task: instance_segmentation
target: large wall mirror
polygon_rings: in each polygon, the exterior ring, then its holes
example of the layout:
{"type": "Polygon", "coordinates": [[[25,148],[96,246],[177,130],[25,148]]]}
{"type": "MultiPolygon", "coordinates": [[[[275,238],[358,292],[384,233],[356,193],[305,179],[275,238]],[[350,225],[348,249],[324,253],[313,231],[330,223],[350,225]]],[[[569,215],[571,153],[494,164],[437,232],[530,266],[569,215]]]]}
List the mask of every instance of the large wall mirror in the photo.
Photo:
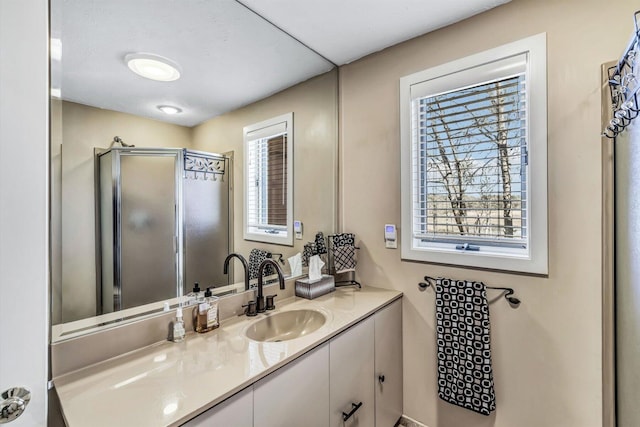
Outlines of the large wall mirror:
{"type": "Polygon", "coordinates": [[[319,231],[329,234],[336,230],[338,72],[335,66],[235,0],[200,1],[144,0],[51,0],[51,103],[52,307],[53,341],[68,338],[105,323],[133,320],[162,308],[164,301],[174,299],[198,281],[201,287],[215,287],[225,292],[244,291],[242,268],[223,275],[224,258],[231,250],[247,257],[254,248],[281,254],[284,259],[296,253],[319,231]],[[305,222],[305,237],[282,245],[246,239],[243,228],[245,190],[244,128],[291,112],[296,121],[290,139],[291,165],[286,184],[292,193],[287,219],[305,222]]]}

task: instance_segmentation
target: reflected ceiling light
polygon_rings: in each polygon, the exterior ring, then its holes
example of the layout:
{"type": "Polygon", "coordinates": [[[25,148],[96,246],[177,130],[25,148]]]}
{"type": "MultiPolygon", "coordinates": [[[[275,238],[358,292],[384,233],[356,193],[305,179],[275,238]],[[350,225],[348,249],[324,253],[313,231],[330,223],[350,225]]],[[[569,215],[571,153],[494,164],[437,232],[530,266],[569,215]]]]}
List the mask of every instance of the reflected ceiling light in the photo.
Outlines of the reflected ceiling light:
{"type": "Polygon", "coordinates": [[[53,88],[52,86],[51,91],[51,97],[59,99],[61,98],[61,89],[59,88],[53,88]]]}
{"type": "Polygon", "coordinates": [[[178,408],[178,404],[174,402],[166,405],[163,410],[164,415],[167,416],[175,412],[178,408]]]}
{"type": "Polygon", "coordinates": [[[158,109],[166,114],[171,115],[178,114],[182,112],[181,108],[169,105],[158,105],[157,107],[158,109]]]}
{"type": "Polygon", "coordinates": [[[148,79],[159,81],[176,81],[180,76],[180,68],[178,64],[171,60],[158,55],[143,53],[132,53],[125,56],[125,61],[130,69],[137,74],[148,79]]]}
{"type": "Polygon", "coordinates": [[[157,356],[155,356],[153,360],[158,363],[163,362],[167,359],[167,355],[168,354],[164,353],[157,356]]]}

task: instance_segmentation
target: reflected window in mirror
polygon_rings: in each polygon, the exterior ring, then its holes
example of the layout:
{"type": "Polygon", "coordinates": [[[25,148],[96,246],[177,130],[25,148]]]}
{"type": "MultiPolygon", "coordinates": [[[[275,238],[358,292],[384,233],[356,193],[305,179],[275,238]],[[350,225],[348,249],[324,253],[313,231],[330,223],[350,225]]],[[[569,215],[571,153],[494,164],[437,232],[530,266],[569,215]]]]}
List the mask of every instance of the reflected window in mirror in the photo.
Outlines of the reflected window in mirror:
{"type": "Polygon", "coordinates": [[[292,220],[293,216],[292,188],[293,152],[293,113],[289,113],[258,123],[243,128],[245,166],[244,235],[245,240],[293,246],[292,220]]]}

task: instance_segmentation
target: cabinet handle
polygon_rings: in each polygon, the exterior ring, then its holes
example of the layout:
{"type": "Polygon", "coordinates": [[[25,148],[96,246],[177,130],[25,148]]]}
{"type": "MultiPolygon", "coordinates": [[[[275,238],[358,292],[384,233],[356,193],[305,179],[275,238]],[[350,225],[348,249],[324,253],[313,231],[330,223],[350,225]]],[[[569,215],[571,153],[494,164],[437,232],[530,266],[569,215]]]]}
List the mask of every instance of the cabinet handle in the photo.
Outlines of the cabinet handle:
{"type": "Polygon", "coordinates": [[[383,375],[379,375],[378,379],[380,383],[384,383],[385,380],[385,376],[383,375]]]}
{"type": "Polygon", "coordinates": [[[343,421],[347,421],[363,404],[362,402],[357,403],[359,404],[352,403],[352,409],[348,414],[344,412],[342,413],[343,419],[343,421]]]}

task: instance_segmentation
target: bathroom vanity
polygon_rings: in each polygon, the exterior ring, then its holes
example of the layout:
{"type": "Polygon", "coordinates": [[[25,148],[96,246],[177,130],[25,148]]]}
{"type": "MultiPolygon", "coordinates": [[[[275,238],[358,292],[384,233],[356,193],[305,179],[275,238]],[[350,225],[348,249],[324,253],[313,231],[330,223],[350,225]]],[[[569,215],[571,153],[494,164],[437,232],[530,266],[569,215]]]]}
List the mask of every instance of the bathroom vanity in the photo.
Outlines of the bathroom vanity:
{"type": "Polygon", "coordinates": [[[67,374],[54,380],[66,423],[70,427],[87,425],[98,426],[205,426],[213,425],[241,427],[260,426],[392,426],[402,416],[402,341],[401,292],[366,287],[362,289],[343,289],[313,300],[294,297],[279,302],[276,310],[251,318],[244,316],[223,321],[220,328],[205,334],[190,333],[183,343],[161,342],[125,355],[67,374]],[[275,331],[276,320],[297,316],[291,327],[304,322],[310,313],[313,320],[322,317],[324,322],[314,330],[298,329],[291,340],[286,331],[275,331]],[[256,335],[256,330],[271,324],[271,332],[256,335]]]}

